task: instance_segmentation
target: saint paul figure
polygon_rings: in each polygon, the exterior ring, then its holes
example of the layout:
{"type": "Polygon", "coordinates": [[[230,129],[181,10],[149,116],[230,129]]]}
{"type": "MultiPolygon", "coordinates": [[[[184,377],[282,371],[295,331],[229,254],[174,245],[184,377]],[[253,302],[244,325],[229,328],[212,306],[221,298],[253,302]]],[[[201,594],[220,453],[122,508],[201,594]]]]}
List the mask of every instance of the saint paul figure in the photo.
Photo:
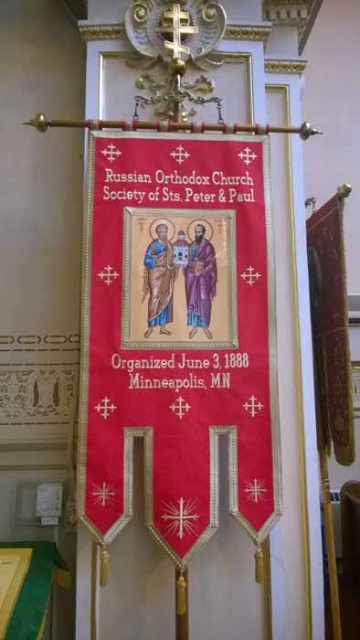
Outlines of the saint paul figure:
{"type": "Polygon", "coordinates": [[[206,230],[204,225],[198,223],[195,227],[195,239],[191,244],[189,248],[189,261],[188,265],[184,270],[187,307],[187,322],[188,326],[192,327],[189,333],[189,338],[192,339],[196,334],[199,328],[203,330],[208,339],[212,339],[212,334],[209,328],[211,320],[212,304],[216,294],[217,272],[216,256],[214,247],[205,237],[206,230]]]}
{"type": "Polygon", "coordinates": [[[144,261],[145,273],[144,271],[143,296],[143,302],[149,295],[148,304],[148,328],[144,335],[145,338],[149,338],[155,327],[160,327],[160,335],[171,335],[171,332],[167,329],[166,325],[173,322],[173,299],[174,285],[178,271],[174,263],[172,246],[168,238],[168,227],[166,223],[161,223],[156,226],[155,231],[157,236],[149,245],[146,251],[144,261]]]}

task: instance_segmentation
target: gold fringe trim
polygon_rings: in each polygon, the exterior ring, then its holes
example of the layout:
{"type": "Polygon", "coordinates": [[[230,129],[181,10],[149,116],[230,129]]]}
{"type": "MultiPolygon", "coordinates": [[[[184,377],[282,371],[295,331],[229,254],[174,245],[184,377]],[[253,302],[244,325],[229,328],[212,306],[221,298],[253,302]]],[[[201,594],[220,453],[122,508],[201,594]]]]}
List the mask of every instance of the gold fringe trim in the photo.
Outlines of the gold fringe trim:
{"type": "Polygon", "coordinates": [[[256,583],[261,584],[263,583],[264,577],[264,559],[263,552],[261,547],[256,548],[255,557],[255,577],[256,583]]]}
{"type": "Polygon", "coordinates": [[[177,615],[184,615],[187,611],[187,584],[185,579],[183,575],[181,574],[177,582],[177,602],[176,611],[177,615]]]}
{"type": "Polygon", "coordinates": [[[106,550],[104,546],[101,551],[100,558],[100,584],[103,588],[104,587],[108,585],[108,570],[109,558],[109,554],[106,550]]]}

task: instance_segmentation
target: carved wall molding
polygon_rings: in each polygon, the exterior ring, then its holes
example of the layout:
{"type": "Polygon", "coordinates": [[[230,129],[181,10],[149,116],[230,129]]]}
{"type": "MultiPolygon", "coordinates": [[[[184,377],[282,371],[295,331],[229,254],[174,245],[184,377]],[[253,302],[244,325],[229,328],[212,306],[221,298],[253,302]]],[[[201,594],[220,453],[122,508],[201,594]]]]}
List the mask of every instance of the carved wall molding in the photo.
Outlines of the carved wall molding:
{"type": "Polygon", "coordinates": [[[25,470],[49,470],[62,469],[65,473],[65,479],[69,474],[69,457],[67,440],[45,438],[40,440],[37,439],[33,441],[29,436],[25,440],[19,439],[0,441],[0,471],[9,471],[18,469],[25,470]]]}
{"type": "Polygon", "coordinates": [[[75,19],[76,20],[87,19],[87,0],[63,0],[65,4],[75,19]]]}
{"type": "Polygon", "coordinates": [[[299,50],[300,56],[303,51],[316,19],[323,2],[323,0],[311,0],[311,6],[308,18],[305,25],[302,26],[299,31],[299,50]]]}
{"type": "Polygon", "coordinates": [[[111,24],[107,25],[87,25],[85,26],[81,25],[78,27],[83,40],[85,42],[101,40],[124,40],[126,37],[125,25],[121,24],[111,24]]]}
{"type": "Polygon", "coordinates": [[[163,0],[133,0],[126,10],[124,20],[127,37],[134,49],[147,58],[155,60],[160,59],[167,63],[174,59],[181,59],[187,61],[208,58],[222,40],[225,31],[227,20],[225,9],[219,1],[184,0],[180,3],[168,3],[163,0]]]}
{"type": "MultiPolygon", "coordinates": [[[[107,25],[80,25],[79,30],[84,42],[103,40],[122,40],[126,39],[126,33],[124,25],[120,24],[111,24],[107,25]]],[[[240,40],[263,41],[266,43],[271,32],[271,26],[247,25],[228,25],[225,30],[224,40],[240,40]]]]}
{"type": "Polygon", "coordinates": [[[290,74],[301,74],[305,71],[307,64],[307,60],[296,60],[274,59],[265,60],[265,73],[290,74]]]}
{"type": "Polygon", "coordinates": [[[299,43],[299,52],[301,55],[316,18],[322,4],[323,0],[263,0],[263,18],[273,23],[274,25],[293,26],[298,29],[299,43]]]}
{"type": "Polygon", "coordinates": [[[229,25],[226,29],[224,37],[225,40],[237,40],[262,41],[266,44],[270,34],[272,30],[272,26],[246,25],[229,25]]]}
{"type": "Polygon", "coordinates": [[[296,1],[298,2],[265,2],[264,11],[264,18],[277,25],[286,23],[288,25],[297,25],[307,21],[310,9],[309,3],[296,1]]]}
{"type": "MultiPolygon", "coordinates": [[[[282,25],[287,26],[292,25],[298,27],[299,37],[299,47],[300,55],[303,50],[316,18],[322,4],[323,0],[305,0],[302,2],[298,0],[263,0],[263,13],[264,19],[271,22],[275,25],[282,25]]],[[[83,39],[85,42],[97,40],[124,40],[126,36],[125,28],[123,24],[107,24],[103,25],[80,25],[79,30],[83,39]]],[[[271,31],[271,26],[245,25],[228,25],[225,31],[224,39],[233,40],[260,40],[266,43],[271,31]]]]}
{"type": "Polygon", "coordinates": [[[2,472],[7,471],[21,470],[22,471],[34,471],[32,470],[41,471],[61,471],[59,470],[67,471],[68,467],[67,462],[61,463],[51,463],[53,462],[45,463],[40,463],[36,461],[32,463],[27,464],[23,462],[15,462],[11,464],[3,464],[0,459],[0,469],[2,472]]]}
{"type": "Polygon", "coordinates": [[[67,451],[67,439],[47,439],[49,440],[41,439],[43,440],[19,441],[7,441],[1,440],[1,444],[0,444],[2,452],[17,451],[34,451],[38,452],[49,451],[67,451]]]}

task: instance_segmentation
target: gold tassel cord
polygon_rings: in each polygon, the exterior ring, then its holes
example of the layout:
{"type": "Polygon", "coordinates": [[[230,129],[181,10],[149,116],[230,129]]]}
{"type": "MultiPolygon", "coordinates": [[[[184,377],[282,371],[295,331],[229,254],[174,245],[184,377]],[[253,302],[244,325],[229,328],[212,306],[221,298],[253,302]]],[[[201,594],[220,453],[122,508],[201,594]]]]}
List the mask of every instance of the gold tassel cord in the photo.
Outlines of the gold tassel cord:
{"type": "Polygon", "coordinates": [[[187,583],[182,573],[177,582],[177,606],[176,611],[177,615],[184,615],[187,610],[187,583]]]}
{"type": "Polygon", "coordinates": [[[261,584],[263,583],[264,577],[264,559],[263,552],[261,547],[256,548],[255,557],[255,577],[256,583],[261,584]]]}
{"type": "Polygon", "coordinates": [[[109,554],[106,550],[104,546],[101,551],[100,558],[100,584],[103,588],[104,587],[108,585],[108,570],[109,558],[109,554]]]}

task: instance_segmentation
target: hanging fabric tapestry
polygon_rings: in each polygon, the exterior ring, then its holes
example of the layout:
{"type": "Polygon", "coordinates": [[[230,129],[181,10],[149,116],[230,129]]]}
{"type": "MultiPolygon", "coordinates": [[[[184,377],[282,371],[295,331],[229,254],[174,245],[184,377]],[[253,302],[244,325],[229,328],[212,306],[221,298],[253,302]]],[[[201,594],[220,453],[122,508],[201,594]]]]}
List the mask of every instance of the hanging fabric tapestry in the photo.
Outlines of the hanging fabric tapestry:
{"type": "Polygon", "coordinates": [[[355,458],[352,389],[352,378],[348,326],[348,314],[343,225],[344,200],[335,195],[307,220],[307,238],[315,365],[316,369],[318,438],[320,446],[325,446],[330,454],[332,441],[336,459],[340,464],[351,465],[355,458]]]}
{"type": "Polygon", "coordinates": [[[210,538],[218,526],[218,437],[228,437],[229,457],[230,511],[259,547],[280,515],[281,501],[277,401],[274,273],[268,171],[268,143],[267,138],[194,134],[189,135],[101,131],[90,134],[87,215],[85,224],[79,493],[78,514],[104,550],[132,517],[133,446],[135,437],[145,439],[146,521],[149,530],[181,571],[210,538]]]}

